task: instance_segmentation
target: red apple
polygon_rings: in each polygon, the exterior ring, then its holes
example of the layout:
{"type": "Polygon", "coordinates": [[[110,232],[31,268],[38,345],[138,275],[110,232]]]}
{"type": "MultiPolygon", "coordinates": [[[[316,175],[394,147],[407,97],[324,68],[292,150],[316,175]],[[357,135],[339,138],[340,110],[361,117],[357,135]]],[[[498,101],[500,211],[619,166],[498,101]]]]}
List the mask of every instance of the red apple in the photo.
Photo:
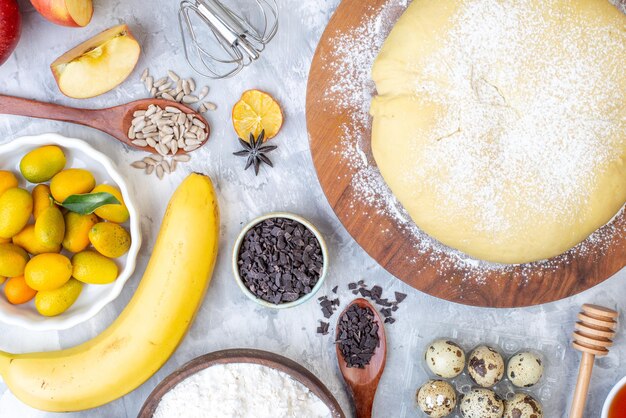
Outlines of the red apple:
{"type": "Polygon", "coordinates": [[[19,40],[21,32],[21,18],[16,0],[0,0],[0,65],[2,65],[9,57],[15,48],[19,40]]]}
{"type": "Polygon", "coordinates": [[[35,8],[43,17],[52,22],[59,25],[73,27],[86,27],[91,20],[93,13],[93,9],[92,0],[31,0],[32,4],[35,8]]]}

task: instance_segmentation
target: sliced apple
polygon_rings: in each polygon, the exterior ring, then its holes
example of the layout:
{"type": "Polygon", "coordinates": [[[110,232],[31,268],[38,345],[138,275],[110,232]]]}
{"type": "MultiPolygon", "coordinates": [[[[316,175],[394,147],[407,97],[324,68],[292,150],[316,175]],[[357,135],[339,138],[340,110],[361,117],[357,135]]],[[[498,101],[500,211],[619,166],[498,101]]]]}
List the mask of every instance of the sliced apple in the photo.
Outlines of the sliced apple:
{"type": "Polygon", "coordinates": [[[51,64],[51,69],[61,92],[71,98],[91,98],[110,91],[123,82],[132,72],[136,65],[140,55],[141,47],[130,31],[127,25],[120,25],[107,30],[74,48],[61,56],[51,64]]]}
{"type": "Polygon", "coordinates": [[[84,27],[90,23],[93,13],[93,7],[92,0],[30,0],[35,8],[43,17],[52,22],[59,25],[73,27],[84,27]]]}

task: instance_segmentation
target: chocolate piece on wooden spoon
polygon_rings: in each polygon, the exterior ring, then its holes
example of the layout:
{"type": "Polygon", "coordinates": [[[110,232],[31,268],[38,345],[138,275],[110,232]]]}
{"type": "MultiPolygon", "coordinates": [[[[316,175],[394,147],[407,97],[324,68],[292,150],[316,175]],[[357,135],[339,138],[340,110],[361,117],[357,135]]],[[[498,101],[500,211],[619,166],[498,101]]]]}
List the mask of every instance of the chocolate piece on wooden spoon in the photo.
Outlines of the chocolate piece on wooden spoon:
{"type": "Polygon", "coordinates": [[[609,349],[613,344],[613,340],[617,324],[618,312],[604,307],[588,304],[582,306],[582,311],[578,316],[579,322],[576,323],[573,338],[573,347],[577,350],[582,352],[582,356],[578,379],[570,411],[570,418],[581,418],[583,417],[594,361],[596,356],[604,356],[609,353],[609,349]]]}
{"type": "Polygon", "coordinates": [[[373,316],[373,322],[377,327],[376,331],[379,342],[367,364],[357,361],[351,365],[356,366],[360,363],[364,367],[350,367],[344,357],[342,350],[342,344],[336,344],[336,350],[339,367],[344,379],[350,390],[356,407],[356,418],[372,418],[373,403],[379,382],[384,370],[386,362],[387,347],[383,321],[374,307],[369,302],[361,298],[353,301],[339,317],[337,328],[337,341],[341,340],[341,333],[343,329],[340,324],[344,315],[350,311],[353,305],[361,309],[366,308],[372,312],[373,316]]]}
{"type": "MultiPolygon", "coordinates": [[[[0,114],[7,114],[55,120],[79,124],[91,127],[107,133],[128,146],[151,153],[155,152],[153,148],[147,147],[139,147],[133,144],[128,134],[134,115],[134,111],[145,110],[152,104],[165,108],[167,106],[177,108],[187,114],[192,114],[206,126],[207,138],[201,145],[205,144],[208,139],[210,132],[209,124],[203,116],[189,107],[179,103],[163,99],[152,98],[134,101],[126,104],[104,109],[80,109],[4,95],[0,95],[0,114]]],[[[177,155],[186,153],[183,149],[179,149],[177,155]]]]}

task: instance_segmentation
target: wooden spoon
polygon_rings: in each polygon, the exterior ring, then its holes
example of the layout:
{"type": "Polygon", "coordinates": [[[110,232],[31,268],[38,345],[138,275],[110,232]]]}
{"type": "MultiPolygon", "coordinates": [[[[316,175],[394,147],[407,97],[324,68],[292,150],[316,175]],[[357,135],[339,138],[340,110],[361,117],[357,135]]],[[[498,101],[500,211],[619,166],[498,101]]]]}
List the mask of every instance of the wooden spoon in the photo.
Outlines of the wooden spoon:
{"type": "MultiPolygon", "coordinates": [[[[7,114],[54,120],[84,125],[103,131],[128,146],[147,152],[154,153],[154,149],[150,147],[141,147],[134,145],[128,137],[128,133],[133,119],[134,111],[147,109],[149,105],[154,104],[164,109],[167,106],[175,107],[187,114],[191,114],[204,123],[208,134],[210,134],[210,126],[203,116],[189,107],[179,103],[163,99],[152,98],[139,100],[117,106],[104,109],[80,109],[4,95],[0,95],[0,114],[7,114]]],[[[179,149],[178,154],[186,153],[183,149],[179,149]]],[[[205,144],[207,139],[201,145],[205,144]]]]}
{"type": "MultiPolygon", "coordinates": [[[[356,408],[356,418],[371,418],[374,400],[378,385],[386,364],[387,347],[383,321],[378,312],[367,300],[360,298],[353,301],[342,313],[339,317],[339,321],[350,306],[356,305],[362,308],[369,307],[374,314],[374,320],[378,325],[378,336],[380,341],[380,345],[376,350],[369,364],[362,369],[356,368],[349,368],[341,352],[338,343],[336,346],[336,351],[340,370],[346,383],[350,389],[356,408]]],[[[339,330],[339,326],[337,326],[337,337],[339,330]]]]}

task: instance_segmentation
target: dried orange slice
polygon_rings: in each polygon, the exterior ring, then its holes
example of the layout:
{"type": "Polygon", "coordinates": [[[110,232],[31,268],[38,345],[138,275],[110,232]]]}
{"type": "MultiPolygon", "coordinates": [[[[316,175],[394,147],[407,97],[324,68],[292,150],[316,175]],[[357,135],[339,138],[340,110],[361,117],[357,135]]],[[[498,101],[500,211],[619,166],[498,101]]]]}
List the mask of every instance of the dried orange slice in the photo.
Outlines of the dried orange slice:
{"type": "Polygon", "coordinates": [[[239,137],[247,141],[252,133],[256,139],[262,131],[265,130],[265,140],[270,139],[277,135],[281,128],[283,123],[283,115],[280,106],[273,97],[266,93],[258,90],[249,90],[244,92],[239,102],[237,102],[233,108],[232,115],[233,124],[236,132],[239,137]]]}

